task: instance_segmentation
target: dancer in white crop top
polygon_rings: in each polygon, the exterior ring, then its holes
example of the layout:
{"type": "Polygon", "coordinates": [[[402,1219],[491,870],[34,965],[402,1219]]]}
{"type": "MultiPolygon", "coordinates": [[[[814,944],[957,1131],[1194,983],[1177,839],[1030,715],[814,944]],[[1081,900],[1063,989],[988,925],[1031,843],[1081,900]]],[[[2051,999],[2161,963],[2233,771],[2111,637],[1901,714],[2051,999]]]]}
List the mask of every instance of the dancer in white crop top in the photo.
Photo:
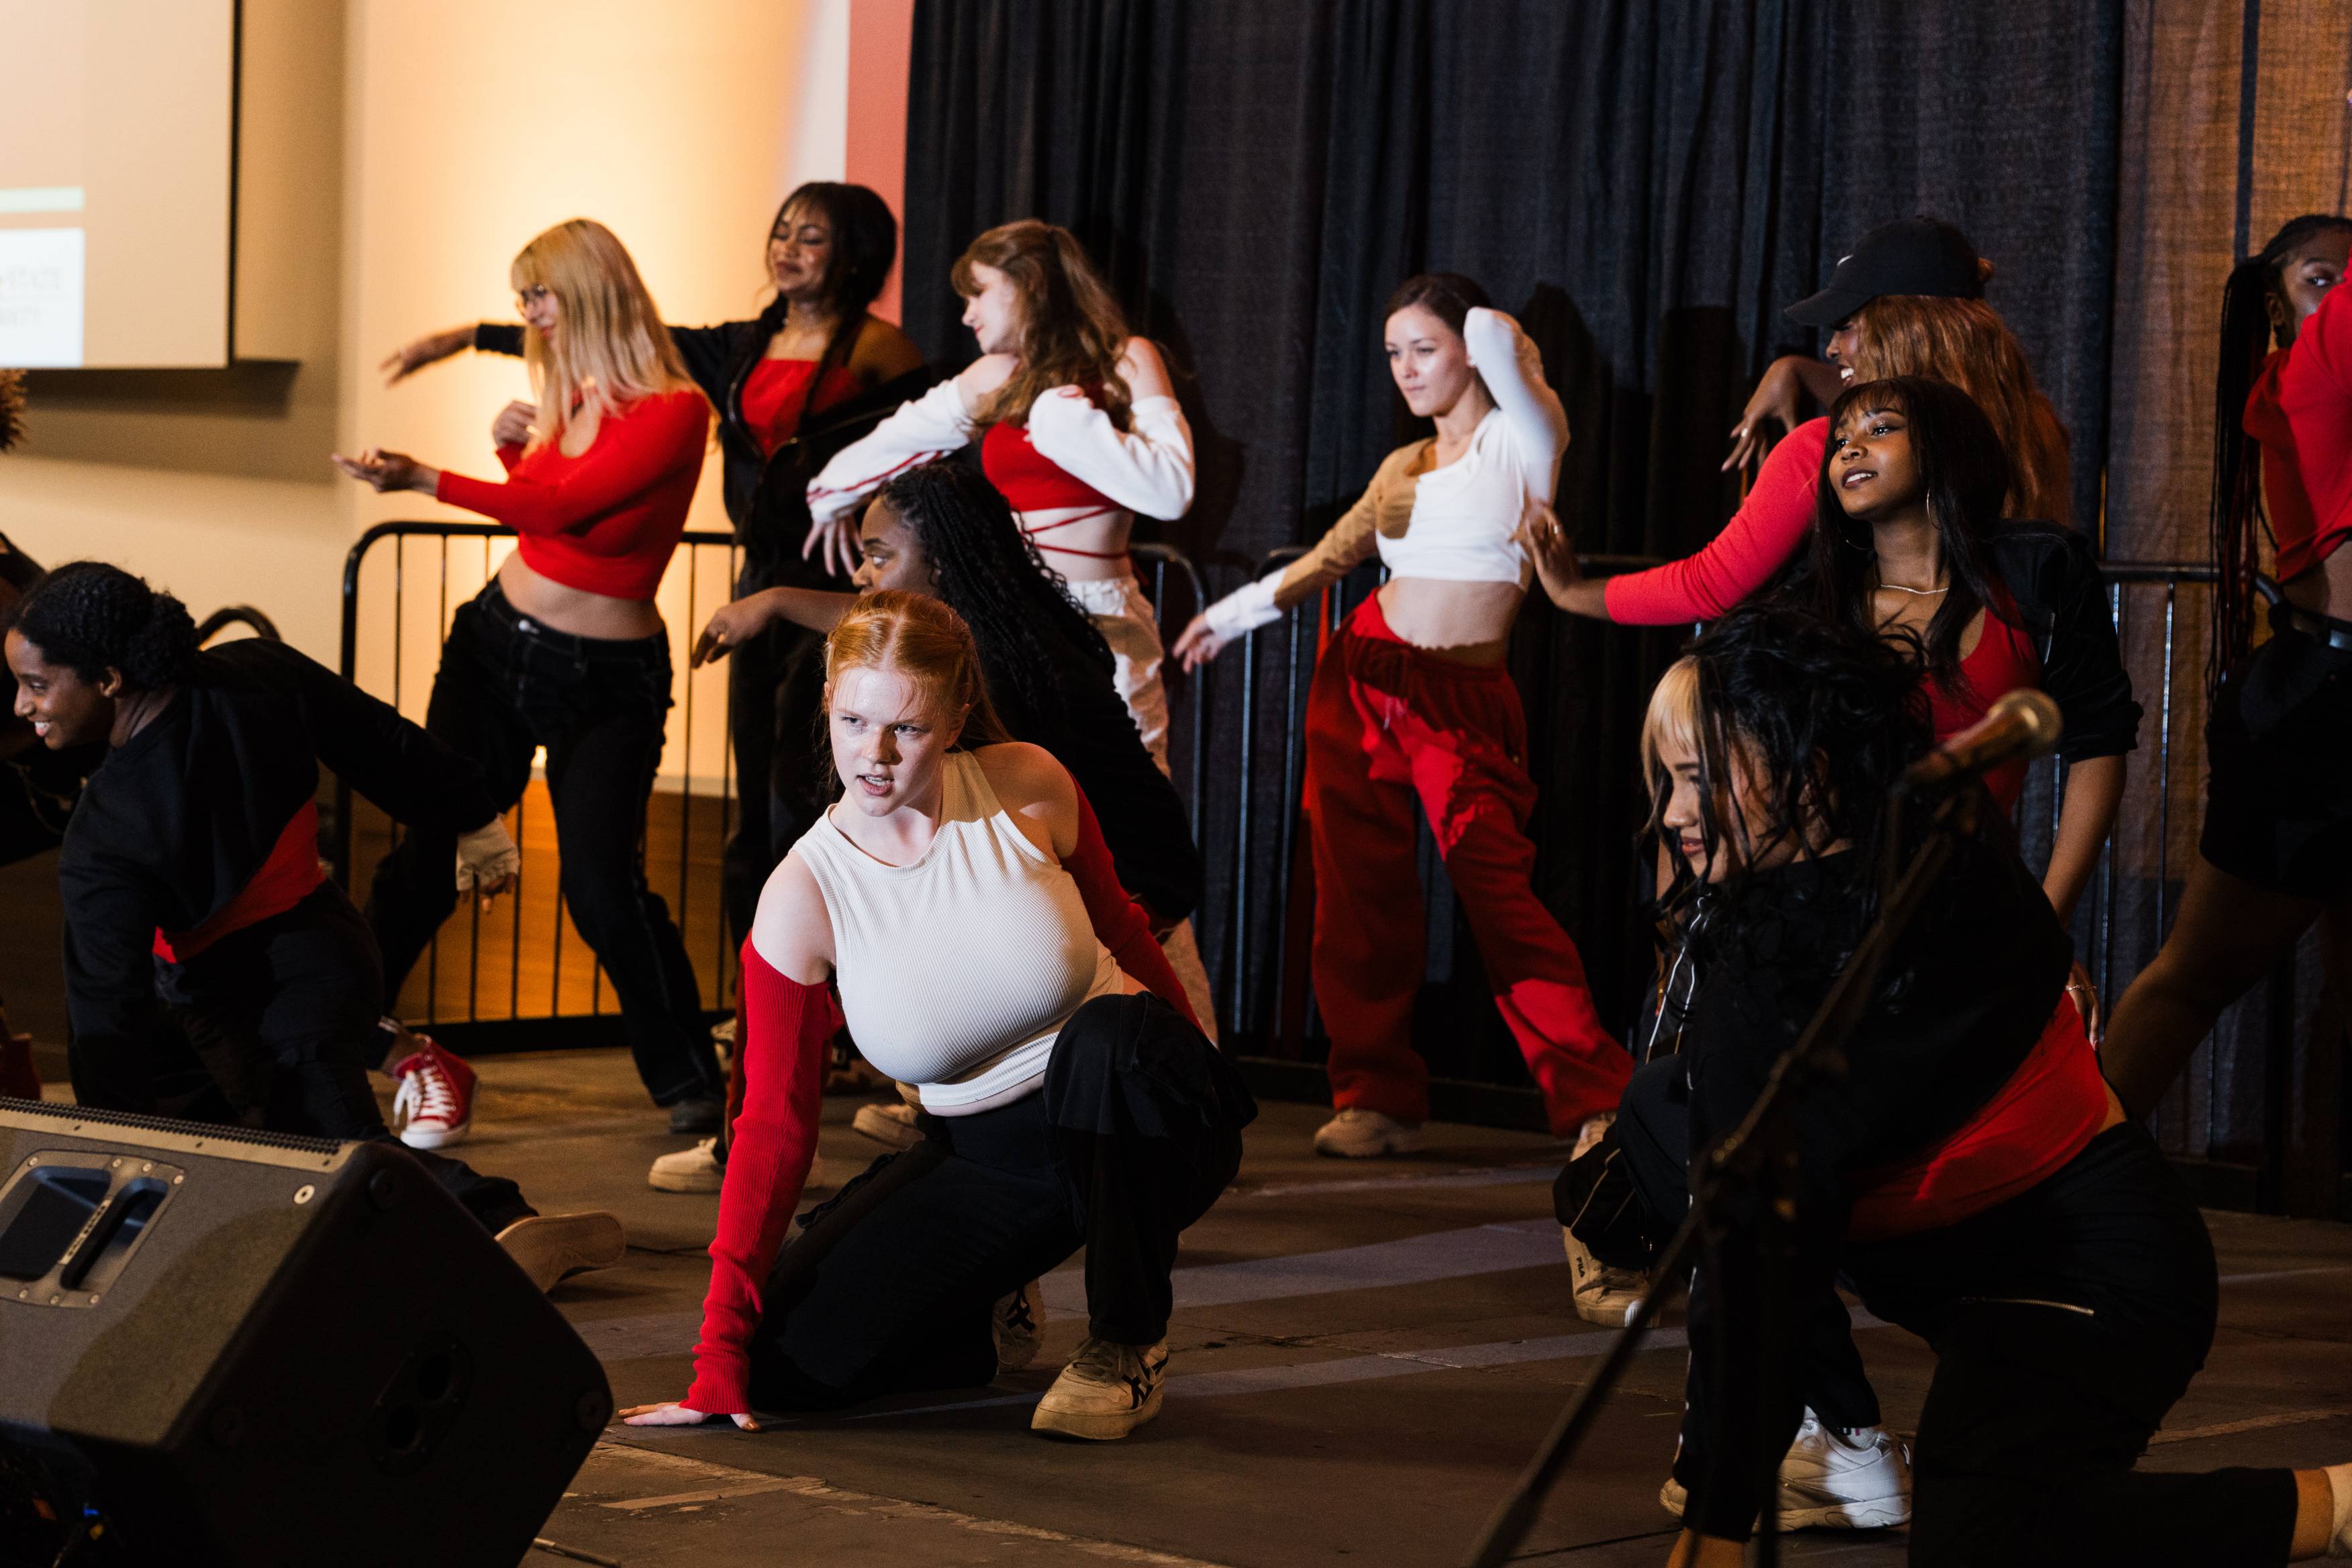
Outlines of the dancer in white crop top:
{"type": "Polygon", "coordinates": [[[1530,888],[1535,849],[1524,833],[1536,790],[1525,768],[1525,717],[1502,658],[1532,568],[1516,535],[1530,501],[1550,498],[1569,432],[1534,342],[1466,277],[1433,273],[1408,280],[1391,300],[1384,331],[1391,375],[1412,414],[1433,420],[1435,434],[1391,454],[1357,503],[1305,557],[1212,605],[1189,626],[1175,648],[1189,668],[1339,581],[1378,550],[1392,576],[1360,606],[1318,662],[1307,710],[1307,812],[1317,882],[1313,969],[1317,1002],[1331,1035],[1328,1067],[1337,1114],[1315,1137],[1321,1152],[1365,1157],[1414,1148],[1427,1109],[1427,1070],[1412,1045],[1411,1025],[1424,958],[1414,817],[1426,817],[1475,936],[1498,1005],[1545,1099],[1554,1131],[1569,1137],[1612,1112],[1630,1072],[1630,1058],[1600,1023],[1575,945],[1530,888]]]}
{"type": "Polygon", "coordinates": [[[968,626],[938,598],[884,589],[847,608],[826,640],[825,712],[840,798],[772,875],[742,952],[742,1100],[726,1166],[695,1381],[685,1400],[624,1413],[638,1424],[678,1425],[725,1415],[751,1426],[753,1410],[835,1408],[887,1394],[982,1384],[1037,1350],[1035,1279],[1085,1247],[1090,1333],[1034,1415],[1037,1429],[1096,1439],[1121,1436],[1159,1412],[1177,1238],[1231,1181],[1254,1105],[1231,1068],[1201,1033],[1140,910],[1121,889],[1086,796],[1048,752],[1003,740],[968,626]],[[790,1249],[782,1247],[815,1145],[826,1046],[841,1021],[831,982],[868,1058],[922,1091],[925,1141],[877,1164],[790,1249]]]}
{"type": "Polygon", "coordinates": [[[1114,684],[1158,765],[1167,772],[1168,708],[1160,670],[1165,656],[1153,611],[1133,573],[1128,541],[1138,515],[1172,522],[1190,509],[1195,482],[1192,436],[1156,346],[1130,333],[1115,300],[1068,230],[1033,218],[982,233],[956,263],[952,277],[982,355],[957,377],[903,406],[864,438],[840,451],[809,485],[810,551],[823,551],[845,574],[856,568],[858,505],[891,476],[981,440],[982,470],[1013,509],[1020,525],[1100,631],[1115,655],[1114,684]]]}

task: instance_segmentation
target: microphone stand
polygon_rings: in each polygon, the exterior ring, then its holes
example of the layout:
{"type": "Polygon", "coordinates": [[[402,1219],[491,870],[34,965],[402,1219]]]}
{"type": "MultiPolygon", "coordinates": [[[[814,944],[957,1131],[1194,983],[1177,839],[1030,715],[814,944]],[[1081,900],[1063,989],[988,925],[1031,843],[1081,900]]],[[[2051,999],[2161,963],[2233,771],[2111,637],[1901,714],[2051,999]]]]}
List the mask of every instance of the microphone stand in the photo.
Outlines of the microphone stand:
{"type": "Polygon", "coordinates": [[[1591,1379],[1563,1411],[1520,1477],[1495,1510],[1466,1560],[1470,1568],[1502,1568],[1533,1528],[1546,1496],[1575,1454],[1658,1316],[1682,1289],[1696,1248],[1713,1256],[1734,1203],[1748,1194],[1759,1200],[1759,1240],[1765,1263],[1766,1332],[1759,1417],[1767,1441],[1759,1446],[1767,1480],[1757,1531],[1758,1563],[1769,1568],[1778,1563],[1777,1473],[1784,1444],[1776,1436],[1782,1370],[1788,1363],[1793,1318],[1789,1300],[1789,1265],[1795,1248],[1798,1193],[1796,1118],[1805,1094],[1817,1083],[1842,1079],[1846,1070],[1844,1046],[1868,1010],[1885,966],[1962,838],[1973,835],[1981,791],[1973,771],[1937,786],[1927,834],[1898,877],[1891,869],[1901,842],[1904,805],[1920,797],[1912,785],[1899,784],[1890,794],[1881,860],[1891,868],[1878,914],[1840,972],[1801,1035],[1778,1059],[1763,1089],[1738,1126],[1693,1163],[1691,1207],[1669,1243],[1651,1288],[1591,1379]]]}

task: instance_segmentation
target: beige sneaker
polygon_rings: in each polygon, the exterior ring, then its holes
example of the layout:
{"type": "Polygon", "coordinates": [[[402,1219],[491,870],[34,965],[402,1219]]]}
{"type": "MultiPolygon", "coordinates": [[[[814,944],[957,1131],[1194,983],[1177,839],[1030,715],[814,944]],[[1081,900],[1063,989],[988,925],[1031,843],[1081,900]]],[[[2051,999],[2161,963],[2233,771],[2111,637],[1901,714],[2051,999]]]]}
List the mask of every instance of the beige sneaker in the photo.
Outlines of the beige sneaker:
{"type": "MultiPolygon", "coordinates": [[[[1563,1226],[1564,1250],[1571,1270],[1572,1309],[1584,1320],[1605,1327],[1622,1327],[1630,1322],[1650,1287],[1649,1278],[1642,1271],[1605,1267],[1569,1228],[1563,1226]]],[[[1570,1157],[1581,1156],[1599,1142],[1614,1120],[1613,1112],[1590,1118],[1580,1129],[1570,1157]]]]}
{"type": "Polygon", "coordinates": [[[874,1103],[859,1107],[853,1120],[853,1130],[861,1135],[896,1150],[908,1150],[923,1141],[923,1135],[917,1124],[915,1107],[903,1103],[874,1103]]]}
{"type": "MultiPolygon", "coordinates": [[[[725,1166],[715,1155],[716,1136],[700,1140],[694,1147],[658,1157],[649,1168],[648,1185],[656,1190],[677,1193],[719,1193],[723,1187],[725,1166]]],[[[804,1194],[824,1190],[827,1184],[822,1155],[813,1156],[810,1171],[802,1189],[804,1194]]]]}
{"type": "Polygon", "coordinates": [[[1095,1441],[1121,1439],[1159,1414],[1163,1397],[1165,1370],[1171,1358],[1164,1341],[1150,1347],[1127,1346],[1089,1336],[1040,1402],[1031,1422],[1033,1430],[1095,1441]]]}
{"type": "Polygon", "coordinates": [[[617,1216],[608,1212],[593,1211],[561,1215],[536,1215],[519,1220],[501,1230],[495,1237],[542,1293],[571,1274],[613,1266],[620,1261],[625,1251],[625,1233],[617,1216]]]}
{"type": "Polygon", "coordinates": [[[1019,1290],[998,1300],[992,1311],[992,1323],[1000,1373],[1020,1371],[1032,1364],[1043,1345],[1045,1312],[1041,1281],[1031,1280],[1019,1290]]]}
{"type": "Polygon", "coordinates": [[[1368,1158],[1415,1152],[1423,1146],[1423,1130],[1372,1110],[1352,1108],[1340,1110],[1314,1134],[1313,1146],[1318,1153],[1332,1157],[1368,1158]]]}

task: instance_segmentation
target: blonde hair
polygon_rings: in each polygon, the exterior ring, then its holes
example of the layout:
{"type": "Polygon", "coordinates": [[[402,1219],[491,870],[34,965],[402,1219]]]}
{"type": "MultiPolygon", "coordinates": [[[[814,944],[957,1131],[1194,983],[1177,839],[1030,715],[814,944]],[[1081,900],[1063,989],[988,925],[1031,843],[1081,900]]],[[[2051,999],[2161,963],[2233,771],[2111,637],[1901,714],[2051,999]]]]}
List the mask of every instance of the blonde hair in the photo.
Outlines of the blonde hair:
{"type": "Polygon", "coordinates": [[[1034,218],[1001,225],[977,237],[953,265],[950,282],[959,294],[969,299],[982,292],[974,268],[985,265],[1005,275],[1019,300],[1019,366],[1011,378],[985,399],[975,416],[980,424],[1023,425],[1035,397],[1060,385],[1077,385],[1089,392],[1119,429],[1127,429],[1133,394],[1118,368],[1130,335],[1123,312],[1074,235],[1065,228],[1034,218]]]}
{"type": "Polygon", "coordinates": [[[845,612],[827,638],[824,647],[825,703],[828,712],[835,683],[843,671],[855,668],[891,669],[912,679],[938,710],[961,717],[961,728],[953,744],[966,750],[1010,739],[991,701],[973,636],[962,617],[940,599],[899,590],[885,590],[860,596],[845,612]]]}
{"type": "Polygon", "coordinates": [[[609,228],[593,220],[576,217],[541,232],[516,255],[510,268],[511,284],[518,295],[533,287],[546,287],[560,300],[560,325],[551,344],[537,331],[525,333],[525,356],[538,404],[534,447],[555,444],[572,420],[593,413],[601,418],[642,397],[695,387],[629,253],[609,228]]]}
{"type": "Polygon", "coordinates": [[[2012,467],[2012,484],[2004,506],[2009,516],[2073,523],[2068,437],[2047,397],[2038,391],[2021,347],[2000,316],[1982,300],[1887,294],[1860,306],[1852,319],[1860,339],[1852,367],[1855,384],[1912,375],[1948,382],[1967,393],[1990,420],[2012,467]]]}
{"type": "Polygon", "coordinates": [[[1643,836],[1663,842],[1663,816],[1673,789],[1673,779],[1660,754],[1663,745],[1672,744],[1703,759],[1699,661],[1692,655],[1680,658],[1663,673],[1649,698],[1639,737],[1639,757],[1643,779],[1649,794],[1650,810],[1643,836]]]}

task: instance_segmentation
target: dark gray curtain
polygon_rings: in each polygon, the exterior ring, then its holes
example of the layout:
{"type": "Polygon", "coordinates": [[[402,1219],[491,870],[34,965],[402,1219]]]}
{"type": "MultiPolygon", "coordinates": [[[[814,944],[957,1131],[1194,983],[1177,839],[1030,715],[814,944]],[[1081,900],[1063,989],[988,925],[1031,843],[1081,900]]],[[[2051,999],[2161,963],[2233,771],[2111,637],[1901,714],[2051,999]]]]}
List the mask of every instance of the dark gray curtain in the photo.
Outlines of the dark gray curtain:
{"type": "MultiPolygon", "coordinates": [[[[1960,222],[1999,268],[1991,291],[2071,426],[2083,515],[2096,518],[2106,437],[2125,0],[2016,0],[2000,6],[1893,7],[1824,0],[929,0],[918,8],[908,162],[907,325],[929,354],[970,353],[945,277],[961,247],[990,223],[1038,215],[1073,226],[1114,276],[1135,319],[1177,362],[1201,450],[1200,500],[1169,532],[1225,591],[1276,547],[1310,541],[1359,493],[1381,455],[1410,435],[1381,357],[1381,304],[1397,280],[1424,268],[1469,272],[1536,337],[1573,423],[1559,501],[1588,552],[1680,555],[1707,540],[1738,500],[1738,479],[1718,472],[1728,429],[1769,357],[1818,347],[1780,308],[1818,287],[1847,241],[1874,223],[1927,209],[1960,222]]],[[[1538,597],[1521,617],[1511,661],[1531,716],[1539,889],[1583,947],[1609,1018],[1629,1018],[1648,965],[1629,843],[1643,814],[1632,754],[1641,705],[1675,637],[1568,624],[1538,597]]],[[[1201,824],[1213,871],[1202,936],[1245,1049],[1297,1048],[1297,941],[1269,900],[1290,841],[1298,674],[1312,655],[1271,631],[1253,668],[1230,653],[1187,700],[1209,704],[1210,785],[1201,824]]],[[[1494,1083],[1525,1081],[1437,876],[1421,1046],[1441,1075],[1494,1083]]]]}

